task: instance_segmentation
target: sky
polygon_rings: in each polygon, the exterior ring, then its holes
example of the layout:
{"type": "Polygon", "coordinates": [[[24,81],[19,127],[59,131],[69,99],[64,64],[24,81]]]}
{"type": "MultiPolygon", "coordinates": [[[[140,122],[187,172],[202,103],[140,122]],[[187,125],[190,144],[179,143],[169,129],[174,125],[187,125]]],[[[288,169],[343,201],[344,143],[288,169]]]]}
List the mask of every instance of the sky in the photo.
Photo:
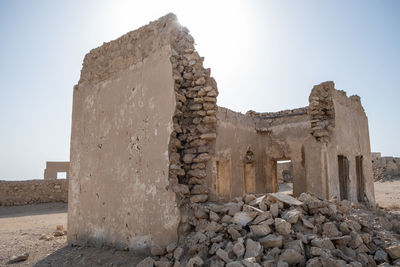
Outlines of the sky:
{"type": "Polygon", "coordinates": [[[253,110],[260,112],[279,111],[308,105],[308,96],[313,86],[327,80],[334,81],[337,89],[345,90],[350,95],[356,94],[360,96],[369,121],[371,149],[387,156],[400,156],[400,114],[399,109],[400,87],[400,0],[375,1],[365,0],[313,0],[291,1],[287,0],[173,1],[72,0],[66,1],[40,0],[33,1],[2,0],[0,7],[0,180],[42,179],[46,161],[69,161],[69,156],[73,87],[79,80],[84,55],[92,49],[171,12],[177,15],[180,23],[189,29],[196,42],[196,49],[205,59],[205,66],[211,68],[212,75],[217,81],[219,90],[218,105],[242,112],[253,110]]]}

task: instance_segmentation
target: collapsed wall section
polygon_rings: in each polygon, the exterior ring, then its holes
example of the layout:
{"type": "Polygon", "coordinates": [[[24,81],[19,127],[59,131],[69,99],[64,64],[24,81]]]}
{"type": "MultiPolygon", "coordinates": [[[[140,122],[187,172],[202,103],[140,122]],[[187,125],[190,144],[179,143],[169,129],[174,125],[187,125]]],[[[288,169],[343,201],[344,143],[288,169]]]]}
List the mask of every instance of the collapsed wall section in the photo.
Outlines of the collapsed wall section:
{"type": "Polygon", "coordinates": [[[178,198],[177,202],[181,212],[181,220],[179,230],[179,234],[183,235],[187,233],[194,227],[193,214],[200,203],[205,202],[209,199],[209,188],[211,184],[206,178],[210,172],[211,166],[209,163],[214,151],[216,135],[216,127],[217,99],[218,91],[216,82],[210,75],[210,70],[203,67],[203,58],[194,50],[192,38],[187,38],[189,49],[183,49],[182,46],[174,46],[171,59],[176,97],[176,111],[173,118],[173,130],[169,146],[170,164],[169,176],[171,189],[176,193],[178,198]]]}
{"type": "Polygon", "coordinates": [[[212,188],[212,194],[218,199],[230,200],[235,197],[240,197],[247,193],[259,193],[266,192],[267,181],[265,178],[265,146],[268,137],[266,134],[257,132],[257,118],[227,109],[228,108],[218,107],[217,120],[218,120],[217,129],[217,137],[214,157],[212,158],[213,168],[212,174],[209,178],[214,186],[212,188]]]}
{"type": "Polygon", "coordinates": [[[327,142],[329,137],[330,132],[332,131],[335,126],[335,112],[331,93],[334,89],[334,82],[325,82],[318,85],[314,86],[309,97],[309,104],[308,113],[310,117],[311,125],[311,133],[318,141],[327,142]]]}
{"type": "Polygon", "coordinates": [[[345,198],[354,202],[363,202],[374,207],[375,203],[373,177],[371,154],[369,133],[368,120],[361,103],[360,97],[355,95],[348,97],[344,91],[333,89],[331,92],[335,113],[335,127],[332,133],[332,139],[327,147],[329,168],[328,169],[328,174],[331,179],[329,186],[329,195],[338,197],[342,194],[345,198]],[[341,181],[341,168],[339,160],[340,157],[344,157],[349,167],[344,170],[347,178],[341,181]],[[339,179],[334,178],[339,177],[339,179]]]}
{"type": "Polygon", "coordinates": [[[210,70],[202,67],[203,60],[194,49],[194,42],[187,29],[181,26],[172,13],[152,23],[91,51],[85,58],[80,81],[74,89],[74,96],[71,143],[69,223],[68,242],[74,244],[109,245],[147,253],[152,246],[164,246],[178,240],[178,232],[183,234],[192,229],[191,217],[196,204],[208,200],[208,190],[205,176],[210,167],[208,162],[213,152],[213,143],[216,136],[216,97],[218,93],[216,83],[210,76],[210,70]]]}

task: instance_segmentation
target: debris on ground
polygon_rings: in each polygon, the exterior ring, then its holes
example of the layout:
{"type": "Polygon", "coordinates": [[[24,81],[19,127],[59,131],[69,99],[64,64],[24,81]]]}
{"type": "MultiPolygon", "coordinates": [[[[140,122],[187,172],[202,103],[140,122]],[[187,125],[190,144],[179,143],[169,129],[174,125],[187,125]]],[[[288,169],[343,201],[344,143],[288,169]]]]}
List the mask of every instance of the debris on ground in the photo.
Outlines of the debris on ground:
{"type": "Polygon", "coordinates": [[[152,256],[145,259],[137,266],[227,266],[231,267],[286,266],[386,266],[394,265],[400,266],[400,219],[399,215],[387,213],[377,209],[369,209],[360,204],[355,204],[346,200],[340,201],[334,199],[330,201],[321,199],[303,192],[298,199],[278,193],[263,195],[248,195],[242,198],[235,198],[235,201],[223,204],[213,203],[194,203],[193,214],[187,215],[187,225],[181,225],[186,229],[190,229],[187,235],[181,239],[178,244],[172,244],[164,248],[157,247],[152,250],[152,256]]]}

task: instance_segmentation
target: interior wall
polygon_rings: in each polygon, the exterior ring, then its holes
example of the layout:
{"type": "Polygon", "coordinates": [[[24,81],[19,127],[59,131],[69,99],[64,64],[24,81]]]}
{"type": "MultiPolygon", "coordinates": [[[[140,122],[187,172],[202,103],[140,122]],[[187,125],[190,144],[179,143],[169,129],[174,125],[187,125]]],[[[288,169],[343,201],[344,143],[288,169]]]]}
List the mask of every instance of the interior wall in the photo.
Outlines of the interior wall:
{"type": "Polygon", "coordinates": [[[293,115],[282,116],[276,118],[263,118],[263,126],[267,128],[269,137],[268,142],[264,145],[267,163],[266,170],[267,181],[269,189],[269,191],[277,191],[278,187],[276,175],[276,161],[283,160],[291,160],[293,172],[293,193],[297,196],[306,191],[307,185],[305,164],[306,158],[304,147],[306,140],[311,138],[310,133],[310,123],[307,114],[293,115]]]}
{"type": "MultiPolygon", "coordinates": [[[[230,198],[245,195],[246,185],[245,177],[254,177],[254,183],[248,180],[248,187],[251,186],[252,193],[261,193],[266,192],[265,155],[265,144],[267,143],[268,135],[257,132],[255,119],[251,117],[219,106],[217,116],[217,137],[215,147],[215,153],[212,159],[214,167],[210,176],[211,180],[209,184],[214,185],[217,178],[216,162],[230,161],[231,171],[230,198]],[[253,155],[253,159],[246,159],[247,151],[251,151],[253,155]],[[249,164],[246,170],[246,164],[249,164]]],[[[215,199],[218,198],[215,187],[211,189],[215,199]]]]}

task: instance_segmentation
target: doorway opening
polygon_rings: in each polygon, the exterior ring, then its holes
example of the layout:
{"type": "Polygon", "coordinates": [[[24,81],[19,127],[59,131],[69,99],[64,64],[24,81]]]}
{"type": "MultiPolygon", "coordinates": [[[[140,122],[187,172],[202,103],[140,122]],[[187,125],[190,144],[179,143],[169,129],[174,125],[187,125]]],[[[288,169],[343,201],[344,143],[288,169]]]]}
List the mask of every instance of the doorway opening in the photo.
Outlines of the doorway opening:
{"type": "Polygon", "coordinates": [[[57,179],[66,179],[67,177],[67,172],[57,172],[57,179]]]}
{"type": "Polygon", "coordinates": [[[356,167],[357,185],[357,198],[359,203],[364,202],[365,186],[365,184],[363,172],[363,156],[356,156],[356,167]]]}
{"type": "Polygon", "coordinates": [[[217,171],[216,188],[217,195],[223,198],[230,198],[231,188],[231,173],[230,162],[228,161],[217,161],[216,163],[217,171]]]}
{"type": "Polygon", "coordinates": [[[339,176],[340,196],[340,200],[348,199],[349,176],[349,163],[348,158],[342,155],[338,155],[338,168],[339,168],[338,172],[339,176]]]}
{"type": "Polygon", "coordinates": [[[287,194],[292,195],[293,193],[293,176],[292,163],[290,159],[284,159],[286,160],[282,160],[276,161],[276,175],[279,187],[279,192],[283,192],[287,194]]]}

